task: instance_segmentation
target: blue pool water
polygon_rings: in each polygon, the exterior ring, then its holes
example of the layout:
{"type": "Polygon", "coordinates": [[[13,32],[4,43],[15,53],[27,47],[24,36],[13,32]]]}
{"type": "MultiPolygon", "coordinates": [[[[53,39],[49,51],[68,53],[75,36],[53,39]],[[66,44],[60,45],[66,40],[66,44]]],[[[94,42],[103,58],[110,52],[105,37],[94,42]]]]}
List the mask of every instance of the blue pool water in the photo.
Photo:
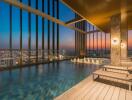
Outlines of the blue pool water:
{"type": "Polygon", "coordinates": [[[0,72],[0,100],[51,100],[55,97],[61,94],[79,82],[89,75],[95,70],[96,66],[92,65],[79,64],[75,64],[69,61],[61,61],[63,62],[47,64],[37,65],[32,66],[34,67],[30,67],[19,69],[15,69],[11,71],[6,71],[0,72]]]}

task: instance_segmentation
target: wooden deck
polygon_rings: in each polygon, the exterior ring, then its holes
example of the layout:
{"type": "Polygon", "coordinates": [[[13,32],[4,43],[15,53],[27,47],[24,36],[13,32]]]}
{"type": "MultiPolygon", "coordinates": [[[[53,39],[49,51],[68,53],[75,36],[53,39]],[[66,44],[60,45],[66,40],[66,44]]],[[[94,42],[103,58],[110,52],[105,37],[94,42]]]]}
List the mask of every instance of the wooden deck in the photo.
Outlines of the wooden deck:
{"type": "Polygon", "coordinates": [[[88,77],[84,80],[67,91],[65,92],[61,95],[55,98],[55,100],[132,100],[132,91],[129,91],[125,85],[126,84],[119,84],[117,80],[114,80],[114,82],[108,82],[106,77],[102,77],[102,81],[101,79],[94,81],[93,80],[91,75],[90,77],[88,77]]]}

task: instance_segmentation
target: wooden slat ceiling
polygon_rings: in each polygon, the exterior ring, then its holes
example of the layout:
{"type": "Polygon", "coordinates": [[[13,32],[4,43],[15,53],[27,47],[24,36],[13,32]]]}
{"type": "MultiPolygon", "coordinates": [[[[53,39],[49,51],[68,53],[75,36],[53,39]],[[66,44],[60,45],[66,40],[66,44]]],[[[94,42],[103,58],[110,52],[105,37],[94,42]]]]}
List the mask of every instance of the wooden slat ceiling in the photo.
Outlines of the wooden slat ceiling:
{"type": "MultiPolygon", "coordinates": [[[[63,2],[75,12],[85,19],[92,24],[96,26],[100,29],[105,32],[110,32],[110,20],[111,16],[115,15],[120,14],[121,10],[121,1],[123,0],[62,0],[62,2],[63,2]]],[[[132,16],[132,0],[128,0],[128,4],[127,8],[128,14],[128,28],[131,29],[132,29],[132,18],[131,20],[132,16]]]]}

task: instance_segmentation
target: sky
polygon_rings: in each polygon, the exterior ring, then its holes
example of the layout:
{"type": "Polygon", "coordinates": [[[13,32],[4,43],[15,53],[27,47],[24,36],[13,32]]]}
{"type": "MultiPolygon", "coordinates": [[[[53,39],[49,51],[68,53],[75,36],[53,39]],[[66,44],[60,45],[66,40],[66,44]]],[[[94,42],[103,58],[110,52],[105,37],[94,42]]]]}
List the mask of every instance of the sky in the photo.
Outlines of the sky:
{"type": "MultiPolygon", "coordinates": [[[[0,49],[3,48],[9,48],[9,23],[10,25],[9,16],[9,5],[2,2],[0,2],[0,49]]],[[[63,49],[71,49],[73,50],[75,46],[75,34],[74,30],[69,29],[63,26],[60,26],[60,48],[63,49]]],[[[13,48],[15,49],[19,48],[19,44],[20,30],[20,20],[19,22],[20,17],[19,15],[20,11],[19,8],[13,7],[13,14],[12,18],[13,22],[12,26],[13,36],[13,48]]],[[[61,20],[65,22],[69,20],[74,18],[75,16],[72,10],[71,10],[62,3],[60,2],[59,8],[60,16],[59,15],[60,19],[61,20]]],[[[25,11],[23,11],[23,17],[22,15],[23,20],[22,23],[23,23],[22,27],[23,37],[23,48],[28,48],[28,13],[25,11]]],[[[33,14],[32,13],[31,22],[31,32],[32,34],[31,39],[31,44],[32,48],[35,48],[35,42],[36,32],[35,28],[36,26],[35,17],[37,17],[33,14]]],[[[39,46],[40,50],[41,48],[42,42],[41,44],[42,38],[42,19],[43,18],[39,17],[39,24],[38,22],[39,28],[39,46]]],[[[128,42],[129,48],[132,48],[132,31],[129,31],[129,35],[128,42]]],[[[47,20],[45,20],[45,48],[47,48],[47,20]]],[[[107,47],[109,50],[110,46],[110,38],[109,33],[106,38],[107,38],[107,47]]],[[[97,47],[97,37],[95,34],[95,40],[94,44],[96,50],[97,47]]],[[[90,42],[90,46],[88,42],[90,40],[87,40],[87,47],[88,47],[92,48],[93,43],[91,42],[90,42]]],[[[98,43],[98,47],[101,48],[101,40],[99,36],[98,43]]],[[[45,0],[45,13],[47,13],[47,0],[45,0]]],[[[32,1],[31,6],[35,8],[35,0],[30,0],[32,1]]],[[[104,49],[104,36],[103,34],[102,46],[104,49]]],[[[40,0],[39,5],[39,9],[42,9],[41,4],[41,0],[40,0]]],[[[26,4],[27,4],[27,0],[23,0],[23,3],[26,4]]],[[[92,34],[91,37],[90,41],[91,41],[93,41],[92,34]]],[[[51,32],[51,36],[52,38],[52,34],[51,32]]],[[[52,46],[52,42],[51,40],[51,44],[52,46]]],[[[52,8],[51,11],[52,13],[52,8]]],[[[99,32],[98,34],[100,34],[99,32]]]]}

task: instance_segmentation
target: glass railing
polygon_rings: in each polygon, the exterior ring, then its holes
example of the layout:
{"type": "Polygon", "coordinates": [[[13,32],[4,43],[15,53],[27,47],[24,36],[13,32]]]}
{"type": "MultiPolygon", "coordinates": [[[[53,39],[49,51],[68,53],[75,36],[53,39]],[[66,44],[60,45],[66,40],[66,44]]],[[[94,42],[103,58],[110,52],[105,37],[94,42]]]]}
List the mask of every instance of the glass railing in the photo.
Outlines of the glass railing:
{"type": "Polygon", "coordinates": [[[0,50],[0,68],[3,68],[13,66],[18,66],[22,65],[35,64],[48,62],[55,61],[63,60],[73,58],[74,56],[75,55],[70,52],[66,52],[65,50],[58,50],[60,51],[54,50],[55,51],[51,50],[41,50],[41,49],[37,51],[35,50],[24,50],[20,51],[19,49],[15,49],[11,50],[7,49],[2,49],[4,50],[0,50]]]}
{"type": "Polygon", "coordinates": [[[97,58],[110,58],[110,50],[87,50],[87,55],[88,57],[97,58]]]}
{"type": "Polygon", "coordinates": [[[132,58],[132,50],[128,50],[128,57],[131,58],[132,58]]]}
{"type": "MultiPolygon", "coordinates": [[[[57,61],[68,59],[70,59],[76,57],[77,57],[74,50],[69,51],[65,50],[58,50],[60,51],[54,50],[55,51],[51,50],[45,50],[39,49],[38,51],[34,50],[28,50],[24,49],[21,51],[18,49],[8,50],[10,49],[1,49],[0,52],[0,68],[4,68],[8,67],[24,65],[36,64],[48,62],[57,61]]],[[[87,55],[87,57],[96,58],[110,58],[110,50],[97,50],[99,51],[95,50],[90,50],[92,51],[87,51],[86,57],[87,55]]]]}

